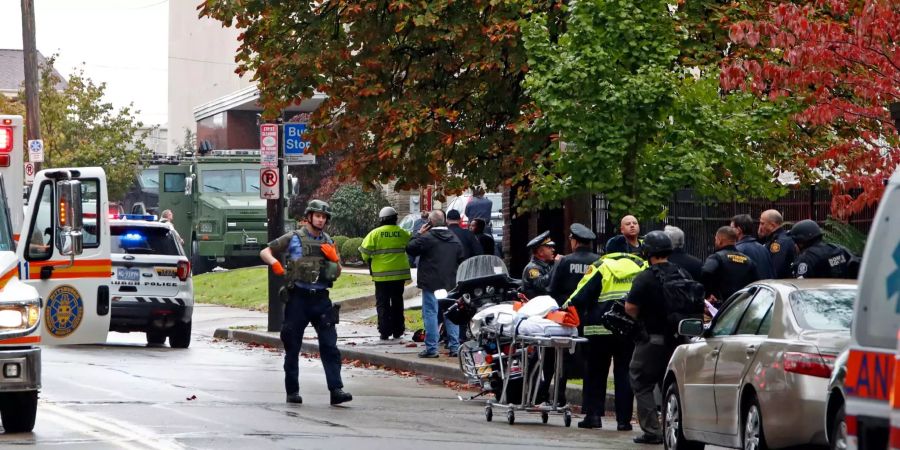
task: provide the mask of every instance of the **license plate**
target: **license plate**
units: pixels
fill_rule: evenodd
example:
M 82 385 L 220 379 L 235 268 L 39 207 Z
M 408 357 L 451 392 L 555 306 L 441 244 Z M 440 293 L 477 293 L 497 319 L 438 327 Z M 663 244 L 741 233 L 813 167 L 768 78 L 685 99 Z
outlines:
M 117 268 L 117 279 L 125 281 L 139 281 L 140 277 L 140 273 L 139 269 L 133 268 Z

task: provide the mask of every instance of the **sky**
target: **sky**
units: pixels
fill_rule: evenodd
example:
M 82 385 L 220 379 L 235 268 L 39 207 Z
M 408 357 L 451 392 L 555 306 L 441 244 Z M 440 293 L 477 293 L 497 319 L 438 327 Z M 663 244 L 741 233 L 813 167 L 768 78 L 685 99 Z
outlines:
M 45 56 L 59 54 L 55 68 L 66 77 L 82 66 L 86 76 L 96 82 L 106 82 L 106 99 L 119 109 L 132 103 L 140 112 L 137 117 L 146 125 L 164 125 L 167 120 L 167 95 L 168 11 L 169 1 L 195 1 L 195 0 L 34 0 L 37 49 Z M 0 0 L 0 49 L 22 49 L 22 42 L 20 0 Z

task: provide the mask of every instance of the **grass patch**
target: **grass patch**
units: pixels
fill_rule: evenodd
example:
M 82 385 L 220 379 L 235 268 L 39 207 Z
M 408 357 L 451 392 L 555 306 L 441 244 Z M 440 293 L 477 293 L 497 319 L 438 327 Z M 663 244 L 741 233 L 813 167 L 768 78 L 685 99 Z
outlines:
M 420 309 L 416 309 L 414 310 L 404 310 L 405 324 L 406 330 L 414 332 L 419 329 L 424 329 L 424 326 Z M 377 325 L 377 314 L 376 316 L 372 316 L 362 321 L 364 323 L 372 325 Z
M 194 289 L 195 301 L 199 303 L 207 303 L 252 310 L 268 311 L 267 284 L 267 269 L 263 267 L 250 267 L 215 273 L 211 272 L 194 277 Z M 374 294 L 374 285 L 369 275 L 343 273 L 330 291 L 331 300 L 336 302 L 342 300 Z
M 607 382 L 607 392 L 614 392 L 614 380 L 608 377 Z M 569 384 L 573 384 L 583 386 L 583 380 L 581 379 L 571 379 L 566 381 Z

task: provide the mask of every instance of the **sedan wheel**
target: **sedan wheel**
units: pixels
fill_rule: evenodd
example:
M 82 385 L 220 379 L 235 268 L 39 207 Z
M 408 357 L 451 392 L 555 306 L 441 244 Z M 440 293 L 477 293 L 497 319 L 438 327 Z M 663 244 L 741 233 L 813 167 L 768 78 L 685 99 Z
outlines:
M 758 402 L 755 398 L 748 409 L 745 417 L 743 435 L 743 450 L 766 450 L 767 448 L 765 441 L 761 414 Z
M 666 405 L 664 429 L 665 449 L 675 449 L 679 448 L 678 431 L 681 425 L 681 413 L 679 401 L 676 392 L 670 392 L 667 398 Z

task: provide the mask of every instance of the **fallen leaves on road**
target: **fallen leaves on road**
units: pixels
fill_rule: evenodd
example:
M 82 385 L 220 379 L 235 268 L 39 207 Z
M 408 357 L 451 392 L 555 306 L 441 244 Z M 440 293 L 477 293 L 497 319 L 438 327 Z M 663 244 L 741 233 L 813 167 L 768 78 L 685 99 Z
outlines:
M 186 398 L 187 402 L 188 401 L 196 400 L 197 398 L 197 396 L 195 395 L 191 395 L 191 396 Z

